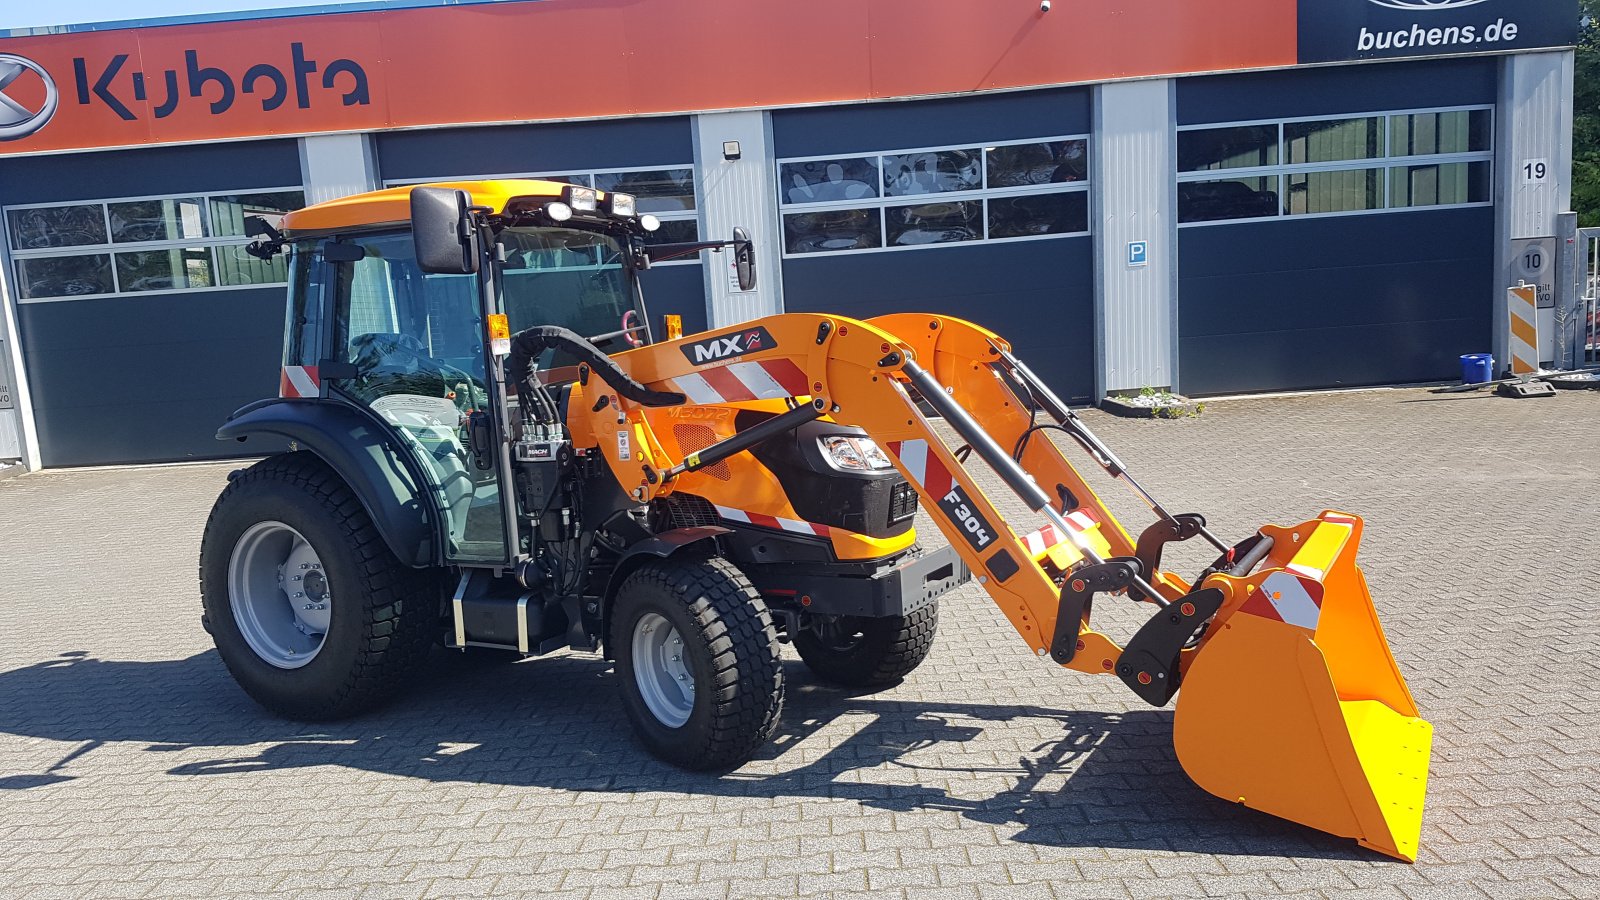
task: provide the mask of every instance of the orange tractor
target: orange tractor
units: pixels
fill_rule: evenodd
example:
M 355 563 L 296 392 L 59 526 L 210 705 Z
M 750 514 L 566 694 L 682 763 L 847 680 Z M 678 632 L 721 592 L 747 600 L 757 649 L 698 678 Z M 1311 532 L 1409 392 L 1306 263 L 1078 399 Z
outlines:
M 236 474 L 217 502 L 202 543 L 201 580 L 206 623 L 226 664 L 250 696 L 286 716 L 315 719 L 353 715 L 394 694 L 433 645 L 531 656 L 566 648 L 602 652 L 616 663 L 624 705 L 643 745 L 688 768 L 724 768 L 745 762 L 776 730 L 783 699 L 779 644 L 789 642 L 819 677 L 860 687 L 893 684 L 923 660 L 932 644 L 940 595 L 974 577 L 1037 656 L 1082 673 L 1115 677 L 1153 706 L 1177 699 L 1173 737 L 1184 770 L 1210 793 L 1414 860 L 1432 740 L 1389 650 L 1356 558 L 1363 521 L 1335 510 L 1293 527 L 1265 526 L 1238 545 L 1219 540 L 1201 516 L 1169 513 L 999 336 L 953 317 L 902 314 L 864 320 L 798 313 L 658 342 L 649 327 L 638 276 L 653 262 L 708 250 L 732 252 L 742 283 L 754 283 L 749 239 L 662 245 L 630 196 L 547 182 L 499 181 L 393 189 L 325 203 L 252 227 L 259 256 L 290 252 L 291 289 L 281 396 L 238 410 L 218 438 L 288 440 L 289 449 Z M 1049 434 L 1062 434 L 1147 501 L 1154 520 L 1135 536 L 1122 528 Z M 1144 603 L 1151 615 L 1123 645 L 1093 627 L 1096 597 Z M 1191 581 L 1161 567 L 1166 545 L 1196 538 L 1215 546 L 1217 560 Z M 1033 513 L 1028 523 L 1006 515 L 972 475 L 981 466 Z M 911 526 L 920 504 L 950 545 L 924 551 Z M 931 420 L 937 416 L 965 446 L 953 451 Z

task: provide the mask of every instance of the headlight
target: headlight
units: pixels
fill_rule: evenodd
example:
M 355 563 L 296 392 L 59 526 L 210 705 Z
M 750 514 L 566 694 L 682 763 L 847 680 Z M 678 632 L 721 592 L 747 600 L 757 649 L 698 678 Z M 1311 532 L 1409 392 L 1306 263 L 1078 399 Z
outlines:
M 836 469 L 847 471 L 891 470 L 894 464 L 872 439 L 849 436 L 826 436 L 818 439 L 819 448 L 827 461 Z
M 650 214 L 646 214 L 640 217 L 640 226 L 647 232 L 656 232 L 661 226 L 661 221 L 656 217 Z
M 564 203 L 558 201 L 547 203 L 544 207 L 544 213 L 553 221 L 559 222 L 566 221 L 572 218 L 573 212 L 572 208 Z
M 594 212 L 597 208 L 597 193 L 592 189 L 579 186 L 569 186 L 564 189 L 564 200 L 574 211 L 585 212 Z
M 633 217 L 636 212 L 636 201 L 634 195 L 613 192 L 607 195 L 608 209 L 611 215 L 618 217 Z

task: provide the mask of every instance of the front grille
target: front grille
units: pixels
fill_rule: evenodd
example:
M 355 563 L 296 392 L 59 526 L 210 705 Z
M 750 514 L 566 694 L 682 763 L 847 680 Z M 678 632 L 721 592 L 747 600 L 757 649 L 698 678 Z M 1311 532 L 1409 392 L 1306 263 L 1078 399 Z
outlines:
M 890 498 L 888 524 L 892 525 L 910 518 L 915 515 L 918 507 L 918 500 L 916 492 L 909 482 L 901 481 L 892 486 Z

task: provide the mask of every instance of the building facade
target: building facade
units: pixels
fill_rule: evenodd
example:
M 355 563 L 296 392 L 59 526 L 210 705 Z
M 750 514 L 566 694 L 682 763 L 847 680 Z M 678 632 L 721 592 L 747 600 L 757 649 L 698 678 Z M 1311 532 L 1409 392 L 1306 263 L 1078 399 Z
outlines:
M 1420 382 L 1453 377 L 1462 353 L 1506 350 L 1506 288 L 1530 278 L 1529 249 L 1551 248 L 1570 198 L 1573 54 L 1580 14 L 1575 0 L 896 0 L 772 4 L 677 0 L 615 5 L 577 0 L 397 1 L 374 6 L 33 30 L 0 37 L 0 457 L 43 467 L 210 458 L 232 454 L 212 433 L 234 407 L 277 392 L 286 270 L 244 255 L 243 219 L 379 187 L 450 178 L 539 175 L 637 194 L 669 240 L 720 237 L 743 224 L 758 240 L 759 285 L 743 293 L 715 256 L 659 266 L 644 275 L 651 317 L 678 313 L 692 330 L 784 311 L 829 311 L 861 318 L 907 309 L 967 317 L 1008 336 L 1033 369 L 1075 400 L 1152 386 L 1203 395 Z

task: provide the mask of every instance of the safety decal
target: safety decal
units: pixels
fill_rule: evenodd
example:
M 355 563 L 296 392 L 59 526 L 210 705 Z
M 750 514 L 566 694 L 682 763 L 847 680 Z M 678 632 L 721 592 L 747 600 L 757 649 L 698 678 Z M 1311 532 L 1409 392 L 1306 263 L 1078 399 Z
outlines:
M 823 525 L 726 507 L 719 505 L 714 505 L 719 516 L 724 520 L 813 536 L 827 537 L 830 532 L 829 527 Z
M 1285 572 L 1274 572 L 1265 579 L 1260 588 L 1252 592 L 1239 611 L 1314 631 L 1318 628 L 1323 597 L 1323 586 L 1318 582 Z
M 293 399 L 316 398 L 320 395 L 320 384 L 317 366 L 287 366 L 282 369 L 280 385 L 280 397 Z
M 1052 524 L 1048 524 L 1028 535 L 1022 540 L 1030 552 L 1037 559 L 1050 549 L 1058 545 L 1069 542 L 1069 536 L 1063 534 Z M 1074 511 L 1065 517 L 1068 524 L 1081 534 L 1094 528 L 1097 524 L 1092 518 L 1082 511 Z
M 631 444 L 628 432 L 624 430 L 619 430 L 616 434 L 618 460 L 627 461 L 631 460 Z
M 993 543 L 997 534 L 938 457 L 930 451 L 927 441 L 922 439 L 887 443 L 890 452 L 896 455 L 911 476 L 928 494 L 937 498 L 937 505 L 957 527 L 974 549 L 981 550 Z
M 671 380 L 675 389 L 697 404 L 709 404 L 783 398 L 806 395 L 811 392 L 804 371 L 790 359 L 778 359 L 769 361 L 736 363 L 679 376 Z

